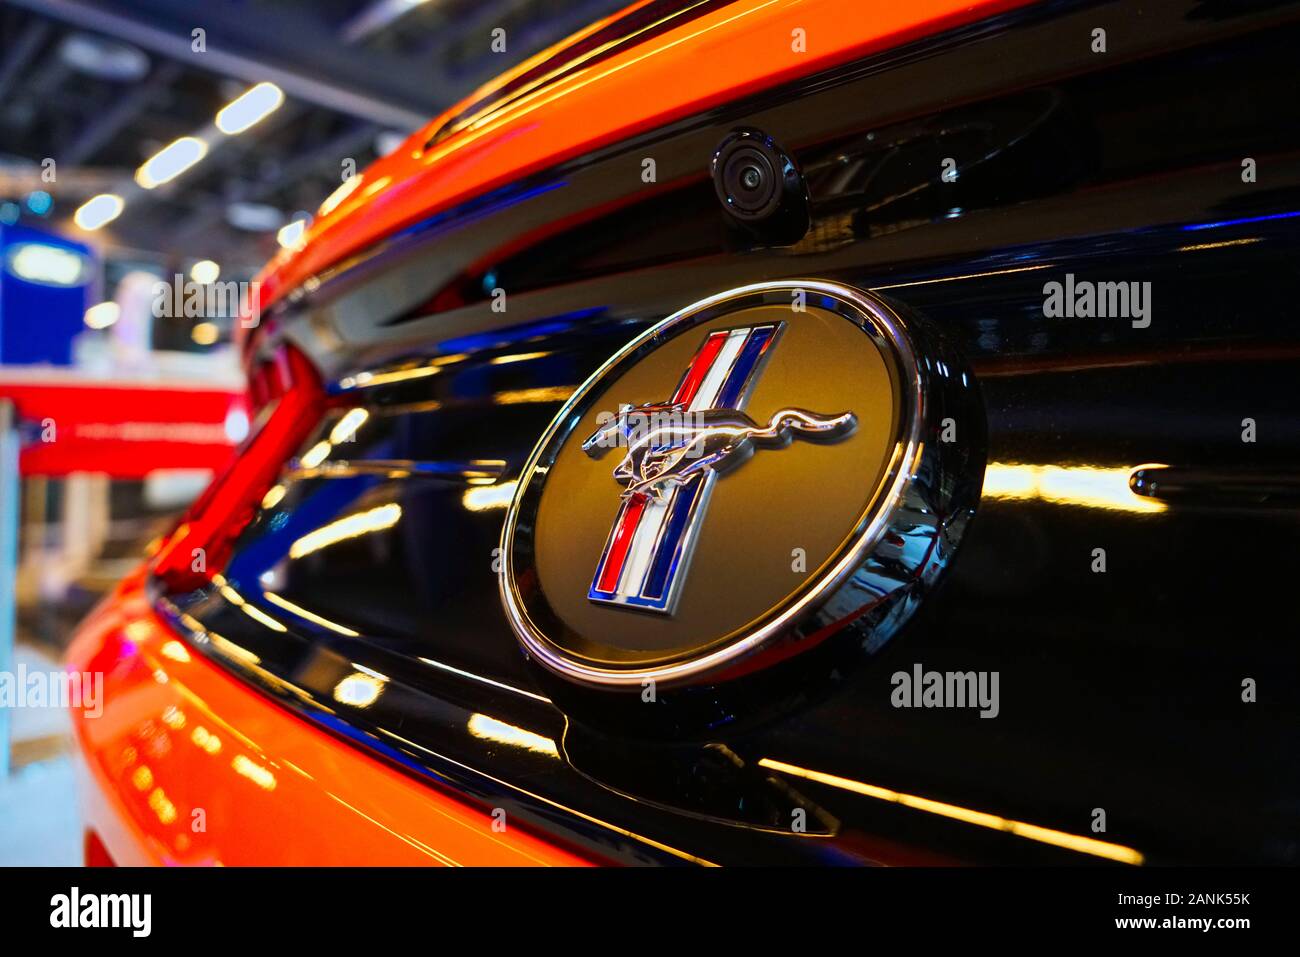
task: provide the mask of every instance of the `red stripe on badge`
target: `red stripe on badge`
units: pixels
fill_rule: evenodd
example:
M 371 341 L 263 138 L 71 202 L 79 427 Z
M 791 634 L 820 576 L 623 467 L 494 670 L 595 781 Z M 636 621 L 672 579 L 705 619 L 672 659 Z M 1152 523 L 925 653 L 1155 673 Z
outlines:
M 613 593 L 617 588 L 624 561 L 639 522 L 647 500 L 645 496 L 637 496 L 627 501 L 621 510 L 618 521 L 597 585 L 597 590 L 601 592 Z
M 691 402 L 716 358 L 729 334 L 729 331 L 720 331 L 711 334 L 697 353 L 671 401 L 675 404 L 687 404 Z

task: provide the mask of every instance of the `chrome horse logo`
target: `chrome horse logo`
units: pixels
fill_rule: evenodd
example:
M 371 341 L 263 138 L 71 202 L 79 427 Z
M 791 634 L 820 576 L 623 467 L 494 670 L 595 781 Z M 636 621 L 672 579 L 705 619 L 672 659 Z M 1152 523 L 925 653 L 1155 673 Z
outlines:
M 583 443 L 582 449 L 596 459 L 615 446 L 626 451 L 612 475 L 623 486 L 622 504 L 599 561 L 588 594 L 589 600 L 668 614 L 672 612 L 717 475 L 742 465 L 760 448 L 782 448 L 796 437 L 813 441 L 834 441 L 850 435 L 857 423 L 853 412 L 824 416 L 789 407 L 775 412 L 764 426 L 741 411 L 782 326 L 781 322 L 713 332 L 704 340 L 669 401 L 622 407 Z

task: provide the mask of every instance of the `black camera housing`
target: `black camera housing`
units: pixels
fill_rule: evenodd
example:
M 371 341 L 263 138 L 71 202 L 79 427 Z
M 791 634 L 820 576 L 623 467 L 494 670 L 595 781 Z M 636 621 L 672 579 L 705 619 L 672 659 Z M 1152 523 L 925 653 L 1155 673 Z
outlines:
M 776 242 L 794 242 L 806 233 L 809 222 L 809 202 L 806 184 L 794 160 L 768 135 L 757 129 L 739 129 L 727 136 L 719 145 L 712 157 L 710 167 L 716 193 L 730 219 L 766 240 Z

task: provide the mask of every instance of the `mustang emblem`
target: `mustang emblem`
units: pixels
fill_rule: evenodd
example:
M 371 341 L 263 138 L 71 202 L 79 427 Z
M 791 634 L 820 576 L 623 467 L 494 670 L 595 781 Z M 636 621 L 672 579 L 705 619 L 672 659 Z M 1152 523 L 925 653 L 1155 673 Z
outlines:
M 671 491 L 704 476 L 708 472 L 726 472 L 744 463 L 758 447 L 777 448 L 788 446 L 795 436 L 814 441 L 838 440 L 853 431 L 857 421 L 851 411 L 825 417 L 792 407 L 775 412 L 766 426 L 760 426 L 745 413 L 732 409 L 710 409 L 688 414 L 683 405 L 653 404 L 643 406 L 621 408 L 617 419 L 603 426 L 583 443 L 582 449 L 593 458 L 600 458 L 620 436 L 630 436 L 635 430 L 628 422 L 638 415 L 653 424 L 657 418 L 675 420 L 667 424 L 652 425 L 630 439 L 623 460 L 614 468 L 613 476 L 624 488 L 622 499 L 650 496 L 657 502 L 666 502 Z
M 625 451 L 612 476 L 623 486 L 621 504 L 594 573 L 587 597 L 594 602 L 671 615 L 683 582 L 717 476 L 744 463 L 758 448 L 780 448 L 796 438 L 829 442 L 850 435 L 857 423 L 853 412 L 824 416 L 794 408 L 780 409 L 764 426 L 743 412 L 749 395 L 784 324 L 773 322 L 710 332 L 698 349 L 669 400 L 638 405 L 623 405 L 582 444 L 583 451 L 597 460 L 615 446 Z

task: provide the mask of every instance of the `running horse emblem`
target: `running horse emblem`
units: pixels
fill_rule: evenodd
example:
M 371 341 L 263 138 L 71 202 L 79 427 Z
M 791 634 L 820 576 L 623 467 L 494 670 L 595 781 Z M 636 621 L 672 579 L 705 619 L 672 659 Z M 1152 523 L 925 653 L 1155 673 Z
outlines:
M 626 454 L 614 470 L 613 477 L 624 486 L 623 499 L 649 495 L 659 502 L 666 501 L 671 491 L 703 477 L 709 471 L 721 473 L 732 470 L 750 458 L 758 447 L 779 448 L 789 445 L 795 436 L 811 440 L 835 440 L 849 433 L 857 423 L 851 411 L 832 416 L 821 416 L 791 407 L 774 413 L 765 427 L 758 424 L 741 411 L 722 409 L 705 410 L 688 419 L 683 406 L 670 406 L 665 413 L 669 417 L 679 417 L 679 421 L 647 428 L 628 442 Z M 590 457 L 600 458 L 619 434 L 630 435 L 637 430 L 626 423 L 640 415 L 650 421 L 664 406 L 624 406 L 614 422 L 597 430 L 582 446 Z
M 614 447 L 624 452 L 612 475 L 623 487 L 620 508 L 599 560 L 587 598 L 595 602 L 671 614 L 682 584 L 716 477 L 742 465 L 759 449 L 783 449 L 796 438 L 817 442 L 837 441 L 852 434 L 857 418 L 851 411 L 826 416 L 791 407 L 774 412 L 765 425 L 757 422 L 742 409 L 780 330 L 781 322 L 712 332 L 699 348 L 670 401 L 620 406 L 581 446 L 595 460 Z

